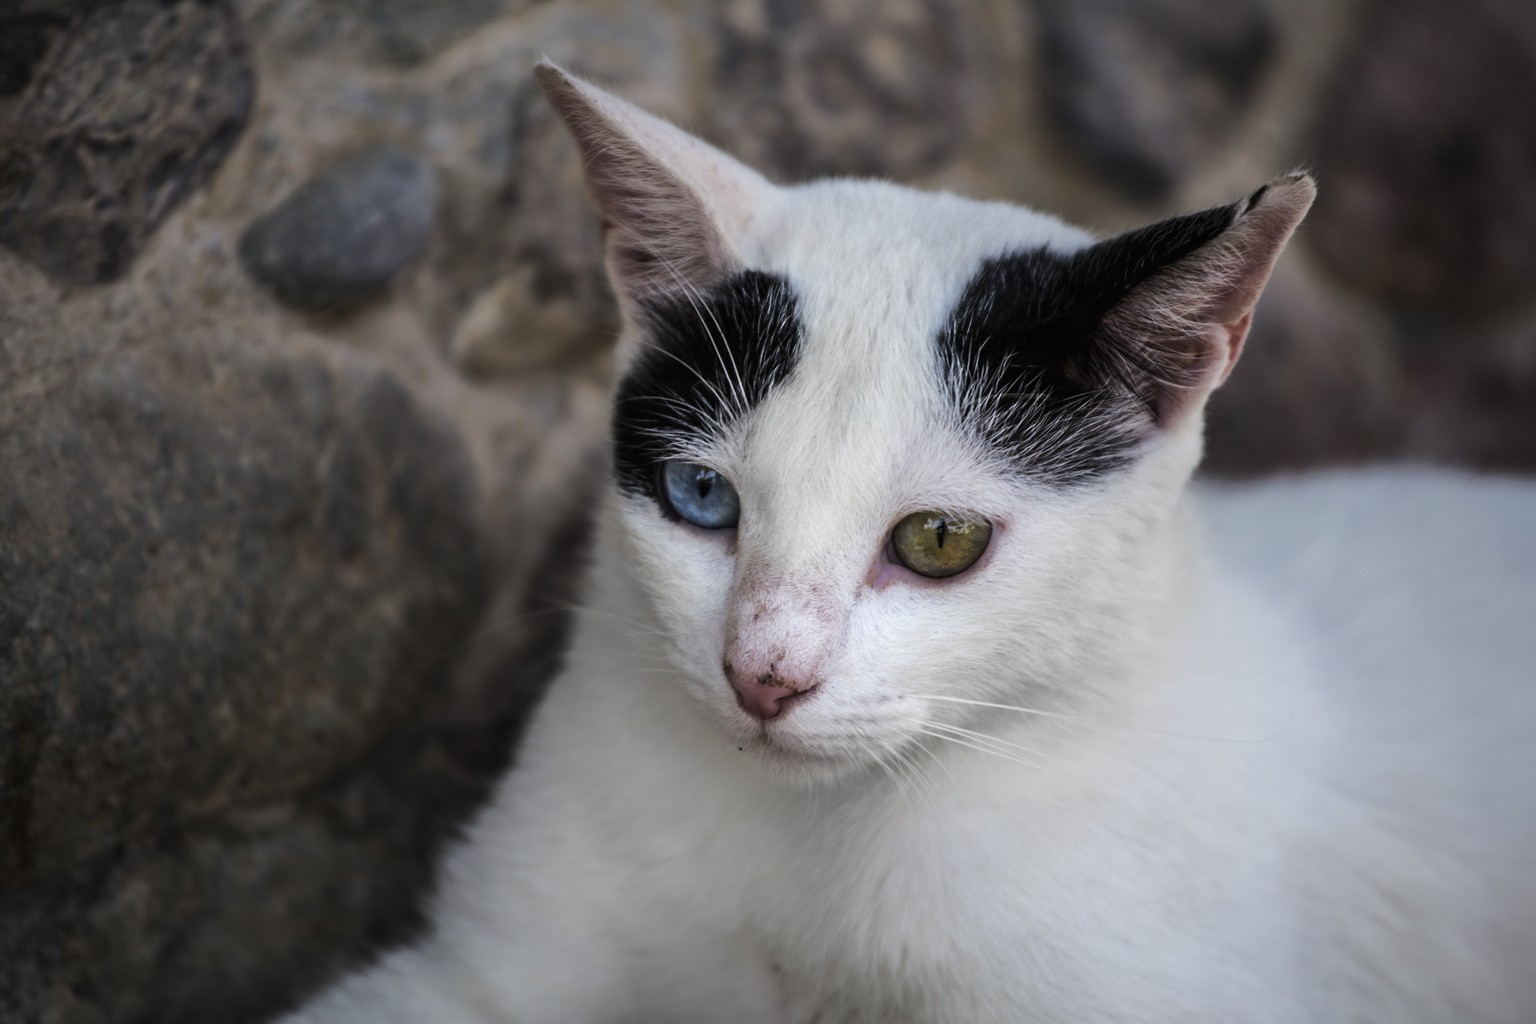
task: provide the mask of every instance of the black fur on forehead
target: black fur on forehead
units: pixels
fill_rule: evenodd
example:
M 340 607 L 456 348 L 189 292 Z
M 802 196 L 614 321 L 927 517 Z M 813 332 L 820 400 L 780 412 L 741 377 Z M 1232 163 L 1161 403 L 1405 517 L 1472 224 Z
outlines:
M 937 338 L 940 371 L 947 396 L 959 423 L 1024 475 L 1063 485 L 1095 478 L 1126 465 L 1159 418 L 1159 398 L 1166 389 L 1182 387 L 1197 368 L 1153 337 L 1168 325 L 1147 323 L 1145 338 L 1127 338 L 1121 325 L 1110 325 L 1108 315 L 1138 288 L 1223 233 L 1244 205 L 1236 204 L 1159 222 L 1065 255 L 1041 248 L 987 260 L 969 282 Z
M 613 430 L 615 474 L 621 491 L 657 498 L 657 467 L 686 442 L 713 438 L 751 410 L 791 373 L 798 360 L 803 333 L 796 296 L 784 278 L 754 270 L 735 274 L 701 291 L 691 286 L 649 296 L 640 303 L 639 325 L 646 337 L 643 349 L 616 389 Z

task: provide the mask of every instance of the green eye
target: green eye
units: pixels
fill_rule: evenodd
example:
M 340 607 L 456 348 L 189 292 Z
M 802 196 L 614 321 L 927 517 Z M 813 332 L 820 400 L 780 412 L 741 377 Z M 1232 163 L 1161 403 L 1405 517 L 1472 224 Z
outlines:
M 953 576 L 971 567 L 987 548 L 992 532 L 992 526 L 984 520 L 931 511 L 922 511 L 906 516 L 895 527 L 892 536 L 892 547 L 896 556 L 904 566 L 920 575 L 932 578 L 941 578 Z

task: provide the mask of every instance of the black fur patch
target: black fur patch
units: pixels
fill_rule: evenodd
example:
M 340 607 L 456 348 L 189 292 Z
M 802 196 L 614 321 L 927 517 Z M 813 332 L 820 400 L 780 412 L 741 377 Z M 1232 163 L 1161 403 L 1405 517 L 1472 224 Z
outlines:
M 1124 466 L 1154 423 L 1152 385 L 1158 369 L 1139 362 L 1150 356 L 1099 329 L 1106 315 L 1138 284 L 1215 238 L 1232 223 L 1239 207 L 1226 206 L 1165 221 L 1106 240 L 1070 255 L 1039 249 L 988 260 L 972 278 L 937 339 L 941 375 L 960 422 L 975 430 L 983 443 L 1005 455 L 1022 474 L 1064 485 L 1092 479 Z
M 738 273 L 698 295 L 678 291 L 643 300 L 640 319 L 648 342 L 617 390 L 613 427 L 615 474 L 621 491 L 657 498 L 657 468 L 681 438 L 705 438 L 752 409 L 791 372 L 799 358 L 802 334 L 796 297 L 784 278 L 756 271 Z

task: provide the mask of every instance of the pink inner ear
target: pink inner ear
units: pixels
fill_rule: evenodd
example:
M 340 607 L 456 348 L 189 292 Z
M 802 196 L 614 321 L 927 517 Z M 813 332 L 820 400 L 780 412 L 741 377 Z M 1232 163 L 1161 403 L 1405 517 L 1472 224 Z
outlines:
M 1235 366 L 1241 354 L 1252 324 L 1253 310 L 1251 309 L 1238 320 L 1222 326 L 1226 339 L 1226 360 L 1215 383 L 1218 386 L 1227 380 Z
M 542 63 L 535 72 L 556 113 L 563 119 L 580 149 L 588 186 L 601 217 L 610 274 L 621 302 L 632 312 L 649 296 L 683 286 L 702 288 L 720 279 L 734 264 L 728 233 L 764 201 L 771 189 L 766 180 L 723 153 L 661 119 L 552 66 Z

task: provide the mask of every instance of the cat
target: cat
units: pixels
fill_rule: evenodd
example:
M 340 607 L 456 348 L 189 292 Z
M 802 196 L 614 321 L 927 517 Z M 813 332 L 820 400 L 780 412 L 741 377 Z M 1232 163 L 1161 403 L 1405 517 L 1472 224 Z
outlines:
M 624 321 L 613 415 L 612 480 L 567 664 L 534 717 L 516 767 L 443 865 L 428 935 L 325 993 L 289 1023 L 904 1022 L 1403 1022 L 1531 1024 L 1536 1006 L 1536 484 L 1424 469 L 1328 472 L 1239 487 L 1189 482 L 1202 450 L 1202 407 L 1241 353 L 1260 289 L 1316 192 L 1307 174 L 1280 177 L 1243 200 L 1099 241 L 1057 219 L 1015 206 L 850 179 L 779 187 L 701 140 L 548 63 L 535 74 L 580 147 Z

